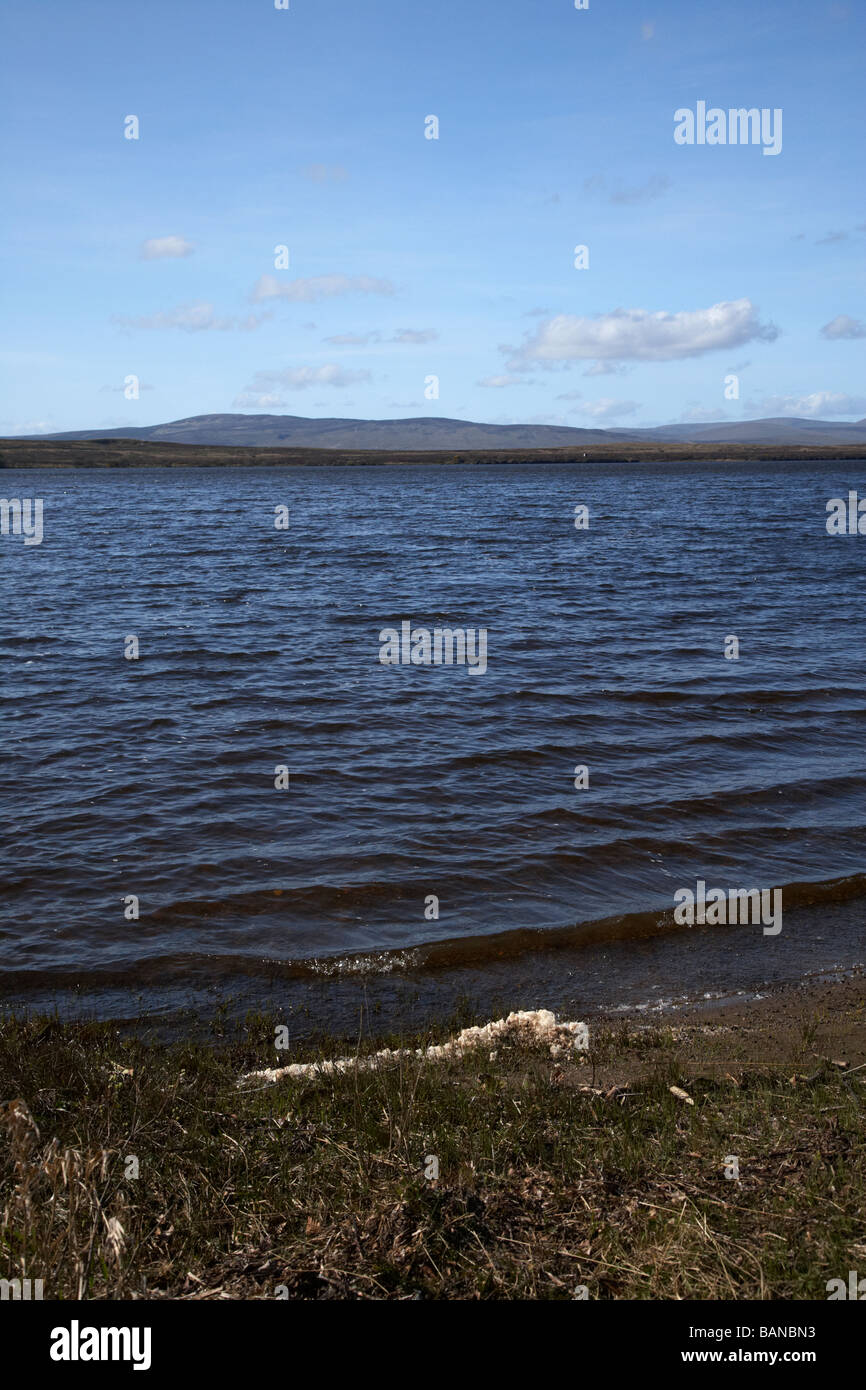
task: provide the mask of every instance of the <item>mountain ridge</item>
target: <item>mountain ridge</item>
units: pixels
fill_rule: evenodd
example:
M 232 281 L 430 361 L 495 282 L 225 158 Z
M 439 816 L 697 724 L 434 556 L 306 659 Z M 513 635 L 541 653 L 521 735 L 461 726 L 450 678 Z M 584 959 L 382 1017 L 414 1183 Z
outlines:
M 411 417 L 400 419 L 370 420 L 339 417 L 320 418 L 286 415 L 240 414 L 202 414 L 150 426 L 68 431 L 18 437 L 23 440 L 72 441 L 123 439 L 169 443 L 261 447 L 419 451 L 442 449 L 533 449 L 634 442 L 794 444 L 866 444 L 866 420 L 839 423 L 794 417 L 774 417 L 743 421 L 678 424 L 635 429 L 526 424 L 500 425 L 441 417 Z

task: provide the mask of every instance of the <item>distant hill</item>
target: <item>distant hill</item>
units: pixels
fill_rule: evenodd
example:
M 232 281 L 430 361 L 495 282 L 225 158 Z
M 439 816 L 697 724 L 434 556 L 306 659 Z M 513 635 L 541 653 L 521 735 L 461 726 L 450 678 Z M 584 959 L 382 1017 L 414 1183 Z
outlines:
M 646 429 L 595 429 L 541 425 L 496 425 L 436 417 L 383 420 L 329 418 L 321 419 L 287 415 L 241 414 L 210 414 L 151 426 L 65 432 L 27 437 L 48 440 L 124 439 L 212 446 L 306 448 L 345 450 L 404 451 L 511 449 L 535 449 L 633 442 L 794 444 L 821 445 L 866 444 L 866 419 L 853 423 L 835 423 L 810 419 L 784 418 L 701 424 L 676 424 Z

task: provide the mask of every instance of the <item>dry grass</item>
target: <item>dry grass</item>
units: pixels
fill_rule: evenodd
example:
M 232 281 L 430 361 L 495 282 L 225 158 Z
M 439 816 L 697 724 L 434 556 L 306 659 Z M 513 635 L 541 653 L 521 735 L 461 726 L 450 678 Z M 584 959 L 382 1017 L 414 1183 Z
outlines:
M 800 1069 L 749 1068 L 726 1076 L 713 1061 L 713 1038 L 699 1039 L 703 1060 L 684 1074 L 680 1037 L 669 1030 L 608 1032 L 596 1038 L 589 1058 L 558 1061 L 520 1045 L 437 1065 L 406 1059 L 398 1066 L 238 1091 L 239 1074 L 274 1061 L 267 1020 L 251 1021 L 243 1044 L 165 1046 L 121 1038 L 110 1026 L 65 1026 L 44 1020 L 0 1024 L 0 1072 L 7 1101 L 0 1111 L 0 1278 L 43 1278 L 46 1297 L 85 1298 L 289 1298 L 568 1299 L 584 1284 L 592 1298 L 825 1298 L 825 1281 L 866 1263 L 862 1216 L 866 1171 L 862 1116 L 866 1071 L 850 1072 L 813 1059 Z M 423 1176 L 428 1154 L 439 1158 L 439 1180 Z M 741 1180 L 725 1179 L 725 1162 L 736 1154 Z M 670 1091 L 685 1088 L 692 1106 Z

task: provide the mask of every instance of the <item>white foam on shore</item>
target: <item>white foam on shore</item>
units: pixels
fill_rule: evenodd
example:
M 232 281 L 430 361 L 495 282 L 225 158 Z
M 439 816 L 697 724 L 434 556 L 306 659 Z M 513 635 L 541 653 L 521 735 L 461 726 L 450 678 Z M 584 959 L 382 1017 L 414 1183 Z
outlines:
M 548 1010 L 512 1012 L 505 1018 L 462 1030 L 457 1036 L 444 1043 L 416 1049 L 384 1049 L 367 1056 L 346 1057 L 334 1060 L 291 1064 L 281 1067 L 259 1070 L 244 1074 L 237 1083 L 239 1088 L 259 1082 L 269 1084 L 285 1078 L 300 1079 L 310 1077 L 373 1070 L 380 1066 L 412 1058 L 428 1061 L 459 1059 L 469 1052 L 481 1048 L 488 1048 L 507 1040 L 527 1046 L 545 1046 L 552 1058 L 559 1059 L 576 1052 L 586 1051 L 589 1045 L 588 1025 L 582 1022 L 557 1022 L 555 1014 Z

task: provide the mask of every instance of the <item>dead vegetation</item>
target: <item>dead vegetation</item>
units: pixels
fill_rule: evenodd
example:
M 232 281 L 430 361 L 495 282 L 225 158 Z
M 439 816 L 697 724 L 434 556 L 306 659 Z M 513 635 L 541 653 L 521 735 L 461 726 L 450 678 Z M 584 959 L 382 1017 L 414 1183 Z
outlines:
M 238 1075 L 273 1060 L 273 1030 L 265 1020 L 251 1020 L 243 1043 L 167 1046 L 123 1038 L 109 1025 L 72 1026 L 46 1020 L 0 1024 L 0 1074 L 6 1102 L 0 1111 L 0 1278 L 43 1278 L 46 1298 L 559 1299 L 585 1285 L 589 1298 L 823 1298 L 826 1281 L 866 1262 L 862 1222 L 864 1187 L 863 1098 L 866 1070 L 818 1056 L 808 1035 L 796 1065 L 724 1069 L 724 1029 L 701 1037 L 670 1029 L 617 1029 L 598 1034 L 589 1053 L 560 1059 L 518 1044 L 437 1064 L 406 1058 L 399 1066 L 309 1077 L 239 1092 Z M 431 1158 L 438 1159 L 438 1178 L 424 1177 Z M 724 1176 L 736 1158 L 740 1179 Z

